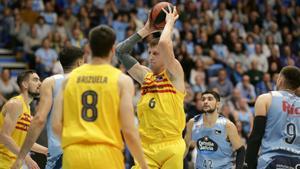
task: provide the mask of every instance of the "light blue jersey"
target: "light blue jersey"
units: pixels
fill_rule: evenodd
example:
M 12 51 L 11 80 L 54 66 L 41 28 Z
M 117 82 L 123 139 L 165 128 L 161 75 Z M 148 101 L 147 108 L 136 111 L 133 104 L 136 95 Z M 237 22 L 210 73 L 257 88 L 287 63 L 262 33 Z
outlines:
M 205 127 L 203 123 L 203 115 L 199 115 L 194 118 L 194 124 L 192 130 L 192 140 L 196 142 L 197 148 L 197 157 L 195 167 L 197 169 L 231 169 L 233 165 L 232 162 L 233 161 L 232 156 L 233 152 L 232 147 L 227 137 L 226 128 L 227 119 L 223 116 L 219 116 L 214 126 L 210 128 Z
M 49 155 L 46 168 L 58 168 L 54 166 L 57 166 L 58 164 L 54 163 L 61 158 L 62 152 L 60 141 L 58 139 L 54 134 L 52 128 L 52 118 L 51 118 L 53 110 L 53 103 L 52 106 L 47 118 L 47 128 L 48 146 L 48 151 Z M 56 95 L 57 95 L 62 85 L 63 79 L 64 81 L 64 76 L 62 75 L 54 75 L 53 78 L 55 79 L 55 83 L 53 89 L 53 96 L 52 98 L 54 103 L 54 99 Z M 59 163 L 61 163 L 60 161 Z M 60 166 L 59 168 L 61 168 Z M 61 167 L 61 164 L 60 165 Z
M 275 158 L 273 157 L 284 156 L 290 158 L 296 157 L 296 158 L 300 157 L 300 98 L 286 91 L 271 91 L 272 98 L 272 102 L 269 109 L 267 113 L 267 119 L 265 131 L 262 141 L 260 152 L 260 156 L 258 160 L 258 164 L 257 168 L 262 169 L 267 167 Z

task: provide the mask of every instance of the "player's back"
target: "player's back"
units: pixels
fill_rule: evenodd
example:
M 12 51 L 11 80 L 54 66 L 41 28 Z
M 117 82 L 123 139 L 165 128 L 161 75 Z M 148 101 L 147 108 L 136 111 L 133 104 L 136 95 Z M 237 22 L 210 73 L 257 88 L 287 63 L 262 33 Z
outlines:
M 62 147 L 64 148 L 73 144 L 83 144 L 87 145 L 96 144 L 102 144 L 112 146 L 122 150 L 123 144 L 120 131 L 119 108 L 119 94 L 118 81 L 121 71 L 107 64 L 105 65 L 94 65 L 86 64 L 72 71 L 70 75 L 64 91 L 63 127 L 62 140 Z
M 269 109 L 267 115 L 267 119 L 265 133 L 262 141 L 261 150 L 261 155 L 269 154 L 278 155 L 300 155 L 300 98 L 295 95 L 290 93 L 286 91 L 272 91 L 271 93 L 272 97 L 272 101 Z

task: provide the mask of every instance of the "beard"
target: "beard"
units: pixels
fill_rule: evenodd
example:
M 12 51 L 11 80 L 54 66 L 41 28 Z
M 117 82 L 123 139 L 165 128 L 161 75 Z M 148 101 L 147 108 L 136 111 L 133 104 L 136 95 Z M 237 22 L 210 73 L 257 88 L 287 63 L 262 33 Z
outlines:
M 211 108 L 207 110 L 204 110 L 202 107 L 202 112 L 204 113 L 213 114 L 211 113 L 215 112 L 216 108 L 216 106 L 213 108 Z
M 38 92 L 36 92 L 28 91 L 29 96 L 35 99 L 39 97 L 40 93 Z

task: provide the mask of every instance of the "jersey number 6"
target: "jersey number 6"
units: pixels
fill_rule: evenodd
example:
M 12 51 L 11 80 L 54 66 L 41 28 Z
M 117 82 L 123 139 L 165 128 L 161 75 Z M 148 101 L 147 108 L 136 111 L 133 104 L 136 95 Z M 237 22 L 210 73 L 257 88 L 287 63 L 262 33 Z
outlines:
M 82 112 L 81 116 L 85 121 L 92 122 L 96 120 L 98 115 L 98 112 L 96 107 L 98 99 L 97 93 L 96 92 L 92 90 L 88 90 L 83 93 L 81 99 L 83 107 L 82 108 Z M 88 97 L 91 97 L 91 102 L 89 102 Z M 90 112 L 87 110 L 90 110 L 91 114 L 87 112 Z

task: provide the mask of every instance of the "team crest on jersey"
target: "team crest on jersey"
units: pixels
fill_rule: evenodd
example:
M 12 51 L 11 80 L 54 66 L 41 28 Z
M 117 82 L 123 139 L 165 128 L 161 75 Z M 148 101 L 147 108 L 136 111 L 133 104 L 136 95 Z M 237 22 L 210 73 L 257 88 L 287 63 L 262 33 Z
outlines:
M 205 136 L 201 138 L 197 141 L 197 146 L 199 151 L 202 153 L 208 154 L 217 151 L 218 147 L 217 143 L 210 139 L 208 136 Z
M 162 80 L 164 79 L 162 75 L 158 75 L 160 76 L 156 76 L 156 82 L 164 81 Z
M 221 133 L 221 130 L 215 130 L 215 134 L 218 135 L 222 134 Z

